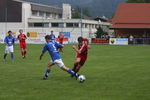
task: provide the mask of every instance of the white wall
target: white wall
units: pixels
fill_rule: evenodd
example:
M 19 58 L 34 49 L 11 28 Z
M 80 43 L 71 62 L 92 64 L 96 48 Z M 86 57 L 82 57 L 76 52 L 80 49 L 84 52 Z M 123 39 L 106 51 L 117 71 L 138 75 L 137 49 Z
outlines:
M 63 19 L 71 19 L 72 18 L 71 9 L 71 5 L 69 4 L 63 4 L 63 17 L 62 15 Z

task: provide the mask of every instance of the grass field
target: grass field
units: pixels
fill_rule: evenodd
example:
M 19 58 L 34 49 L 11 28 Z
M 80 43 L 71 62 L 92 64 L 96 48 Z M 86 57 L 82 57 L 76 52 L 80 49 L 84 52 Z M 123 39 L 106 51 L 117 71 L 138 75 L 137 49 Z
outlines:
M 20 54 L 20 50 L 17 44 L 15 47 L 15 61 L 11 62 L 9 55 L 7 61 L 2 60 L 3 56 L 4 46 L 0 43 L 0 100 L 150 100 L 150 46 L 119 46 L 97 45 L 92 45 L 92 49 L 89 52 L 89 56 L 87 61 L 83 68 L 81 69 L 80 74 L 85 75 L 87 79 L 84 83 L 80 83 L 74 79 L 70 78 L 69 75 L 61 70 L 56 66 L 54 66 L 52 72 L 47 80 L 42 80 L 47 64 L 50 59 L 48 53 L 43 57 L 42 61 L 39 61 L 39 55 L 41 51 L 42 45 L 28 45 L 28 54 L 27 59 L 22 59 Z M 66 45 L 62 54 L 65 65 L 72 68 L 75 54 L 72 49 L 72 45 Z

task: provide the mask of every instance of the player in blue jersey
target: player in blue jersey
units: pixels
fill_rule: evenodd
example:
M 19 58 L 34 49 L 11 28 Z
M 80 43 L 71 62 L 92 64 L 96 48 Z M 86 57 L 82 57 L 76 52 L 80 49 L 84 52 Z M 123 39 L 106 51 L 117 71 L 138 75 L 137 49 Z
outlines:
M 4 41 L 5 47 L 6 45 L 5 50 L 4 58 L 6 61 L 7 54 L 11 53 L 11 59 L 14 60 L 14 53 L 13 55 L 14 50 L 13 46 L 15 42 L 15 38 L 12 36 L 12 32 L 10 31 L 8 31 L 8 36 L 5 37 Z
M 50 38 L 51 41 L 54 42 L 55 42 L 55 38 L 56 38 L 53 31 L 51 31 Z
M 48 76 L 48 75 L 50 72 L 53 65 L 55 65 L 55 64 L 63 70 L 76 77 L 76 79 L 79 75 L 73 71 L 72 70 L 72 69 L 67 68 L 64 64 L 62 60 L 62 58 L 59 52 L 58 51 L 59 48 L 63 48 L 63 45 L 56 42 L 53 42 L 49 39 L 51 39 L 49 35 L 46 35 L 45 38 L 46 42 L 47 42 L 43 48 L 42 52 L 40 56 L 40 61 L 42 58 L 42 57 L 46 51 L 48 51 L 50 55 L 52 60 L 49 62 L 48 63 L 48 67 L 43 78 L 43 80 L 46 80 Z

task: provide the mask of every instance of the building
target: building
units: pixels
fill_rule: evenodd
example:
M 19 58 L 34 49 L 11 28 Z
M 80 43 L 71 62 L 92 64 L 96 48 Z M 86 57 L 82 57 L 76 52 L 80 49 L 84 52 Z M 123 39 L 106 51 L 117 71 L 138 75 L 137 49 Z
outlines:
M 97 30 L 96 28 L 100 26 L 104 28 L 105 30 L 109 31 L 109 29 L 110 23 L 106 22 L 101 22 L 93 20 L 79 19 L 72 19 L 71 16 L 71 6 L 68 4 L 63 4 L 62 8 L 59 8 L 41 4 L 31 2 L 27 2 L 20 0 L 0 0 L 0 25 L 0 32 L 1 37 L 4 37 L 4 36 L 8 30 L 12 30 L 16 35 L 19 33 L 17 33 L 19 29 L 23 29 L 25 33 L 29 33 L 31 34 L 30 40 L 35 41 L 33 40 L 37 41 L 42 38 L 43 40 L 43 36 L 46 34 L 50 34 L 50 31 L 53 30 L 57 36 L 60 32 L 63 32 L 64 34 L 68 34 L 69 42 L 72 43 L 77 42 L 77 38 L 78 36 L 82 36 L 88 38 L 94 38 L 95 36 L 95 34 L 94 34 Z M 1 39 L 1 41 L 3 41 L 2 38 Z
M 150 15 L 149 11 L 150 7 L 150 3 L 121 3 L 118 7 L 114 16 L 111 20 L 111 22 L 113 25 L 109 28 L 114 30 L 116 36 L 125 37 L 129 37 L 131 35 L 135 38 L 140 39 L 145 38 L 149 38 L 150 36 Z M 135 42 L 137 42 L 136 40 Z

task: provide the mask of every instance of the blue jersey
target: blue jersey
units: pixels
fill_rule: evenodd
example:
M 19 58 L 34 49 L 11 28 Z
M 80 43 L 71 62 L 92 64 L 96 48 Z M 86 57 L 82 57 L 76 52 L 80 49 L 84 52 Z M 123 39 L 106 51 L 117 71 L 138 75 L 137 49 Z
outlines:
M 50 42 L 47 42 L 43 48 L 42 53 L 46 53 L 44 52 L 48 51 L 52 59 L 52 61 L 54 61 L 62 58 L 61 57 L 61 56 L 59 52 L 58 53 L 58 49 L 63 47 L 64 46 L 56 42 L 48 41 Z
M 51 41 L 55 41 L 55 35 L 54 34 L 50 34 L 50 37 Z
M 5 37 L 4 42 L 9 46 L 13 46 L 15 41 L 15 38 L 13 36 L 9 36 L 9 35 Z

